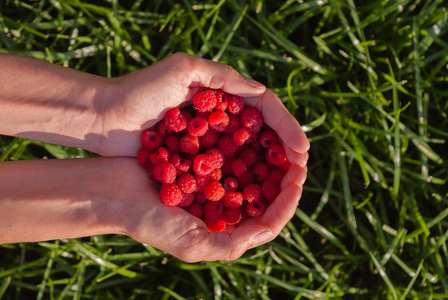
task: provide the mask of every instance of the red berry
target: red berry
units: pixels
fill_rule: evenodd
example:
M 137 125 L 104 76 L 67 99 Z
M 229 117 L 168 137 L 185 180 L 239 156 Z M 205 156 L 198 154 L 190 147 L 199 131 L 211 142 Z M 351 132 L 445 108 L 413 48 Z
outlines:
M 260 162 L 257 162 L 252 168 L 253 171 L 256 179 L 259 182 L 261 182 L 265 180 L 269 171 L 269 167 L 264 163 Z
M 180 139 L 179 144 L 180 151 L 185 153 L 192 154 L 197 154 L 199 150 L 200 146 L 198 137 L 192 135 L 188 133 L 187 133 Z
M 177 177 L 177 184 L 183 193 L 193 193 L 196 189 L 196 181 L 193 175 L 189 174 L 184 174 Z
M 149 164 L 149 156 L 150 158 L 151 151 L 145 148 L 141 148 L 138 152 L 137 154 L 137 158 L 139 165 L 145 169 L 147 169 Z
M 233 157 L 238 149 L 238 145 L 234 142 L 233 137 L 230 135 L 225 135 L 221 137 L 220 137 L 217 143 L 217 147 L 221 150 L 224 155 L 225 158 L 228 158 Z
M 243 199 L 249 202 L 250 203 L 260 200 L 262 192 L 260 186 L 256 184 L 250 184 L 244 188 L 243 193 Z
M 220 181 L 222 177 L 222 170 L 219 168 L 215 168 L 217 169 L 212 170 L 209 175 L 212 180 L 215 180 Z
M 201 175 L 208 175 L 214 168 L 215 170 L 215 161 L 213 161 L 209 155 L 205 154 L 200 154 L 198 155 L 197 155 L 193 162 L 193 169 L 196 174 Z
M 233 138 L 235 143 L 238 145 L 243 145 L 247 140 L 251 138 L 252 134 L 250 130 L 247 128 L 238 128 L 233 134 Z
M 225 208 L 221 217 L 221 219 L 229 225 L 234 225 L 238 223 L 242 220 L 242 217 L 243 211 L 241 207 L 237 207 L 239 208 Z
M 161 145 L 162 141 L 162 136 L 155 130 L 151 128 L 147 129 L 146 129 L 142 132 L 141 139 L 141 145 L 145 148 L 149 150 L 154 150 L 158 148 Z
M 276 199 L 276 198 L 279 194 L 279 190 L 276 184 L 275 185 L 272 181 L 266 180 L 262 182 L 261 187 L 261 192 L 263 197 L 267 200 L 271 202 Z
M 286 160 L 286 154 L 284 149 L 281 145 L 277 144 L 272 144 L 267 148 L 266 159 L 269 163 L 278 166 L 282 165 Z
M 202 205 L 201 205 L 197 203 L 193 203 L 185 209 L 194 216 L 198 218 L 202 218 L 203 214 L 203 209 Z
M 183 193 L 182 196 L 182 198 L 180 202 L 177 206 L 182 207 L 180 208 L 185 208 L 191 205 L 194 201 L 194 194 L 192 193 Z
M 266 179 L 273 182 L 275 184 L 280 185 L 280 184 L 284 177 L 286 173 L 283 169 L 277 167 L 270 169 L 270 171 L 269 171 Z
M 245 205 L 245 210 L 248 215 L 252 217 L 259 217 L 264 214 L 265 211 L 267 206 L 266 205 L 262 200 L 257 201 L 252 203 L 247 203 L 246 207 Z
M 236 208 L 241 206 L 243 202 L 243 194 L 240 192 L 226 191 L 222 199 L 222 202 L 225 207 L 232 208 Z
M 204 194 L 206 197 L 208 199 L 212 201 L 217 201 L 221 200 L 225 193 L 225 190 L 222 185 L 217 181 L 215 180 L 210 183 L 210 184 L 206 186 L 204 190 Z
M 205 219 L 204 222 L 206 224 L 207 228 L 210 232 L 220 232 L 224 230 L 226 226 L 226 222 L 222 220 L 211 220 Z
M 240 124 L 238 116 L 233 115 L 229 115 L 229 122 L 225 129 L 225 133 L 232 134 L 239 128 L 241 127 Z
M 160 121 L 157 125 L 157 130 L 162 137 L 164 137 L 172 134 L 173 130 L 166 124 L 164 120 L 162 121 Z
M 250 147 L 246 147 L 242 149 L 239 154 L 239 158 L 245 161 L 246 165 L 249 167 L 250 167 L 256 163 L 258 159 L 258 156 L 255 150 Z
M 150 160 L 152 164 L 156 166 L 162 163 L 170 161 L 171 155 L 169 150 L 163 147 L 159 147 L 159 148 L 150 154 Z
M 199 137 L 199 141 L 202 148 L 210 148 L 215 146 L 218 140 L 218 132 L 214 130 L 208 130 L 204 135 Z
M 206 119 L 201 117 L 194 117 L 187 121 L 187 132 L 194 136 L 202 136 L 207 132 L 208 128 L 208 123 Z
M 155 166 L 153 172 L 152 172 L 154 179 L 162 183 L 172 183 L 175 181 L 177 173 L 175 168 L 173 164 L 168 162 L 165 162 Z
M 174 154 L 173 154 L 170 161 L 172 162 L 175 167 L 178 175 L 185 174 L 189 172 L 190 172 L 192 163 L 191 162 L 191 161 L 180 156 L 180 155 L 176 153 Z
M 229 123 L 229 118 L 227 114 L 225 112 L 221 111 L 215 111 L 209 116 L 208 121 L 208 126 L 212 129 L 218 132 L 224 132 L 226 127 Z
M 267 130 L 263 132 L 262 132 L 259 139 L 259 143 L 265 148 L 268 148 L 270 145 L 279 143 L 279 138 L 277 133 L 273 130 Z
M 248 169 L 242 174 L 242 175 L 238 177 L 238 187 L 241 189 L 243 189 L 248 185 L 254 182 L 254 174 L 252 170 Z
M 207 201 L 204 205 L 203 207 L 204 219 L 207 220 L 215 221 L 219 219 L 222 215 L 224 210 L 224 207 L 221 201 Z
M 170 135 L 165 138 L 164 143 L 170 152 L 171 153 L 178 153 L 179 151 L 179 140 L 178 136 L 174 135 Z
M 246 163 L 241 159 L 236 159 L 232 161 L 232 170 L 235 175 L 235 176 L 239 177 L 240 176 L 246 171 L 247 167 Z
M 195 201 L 196 203 L 201 205 L 201 206 L 207 202 L 209 201 L 205 196 L 203 193 L 204 192 L 196 192 L 194 193 L 195 197 Z
M 238 180 L 234 177 L 227 177 L 224 179 L 223 186 L 226 191 L 235 191 L 238 187 Z
M 243 111 L 244 107 L 244 101 L 242 97 L 234 95 L 226 98 L 228 104 L 227 109 L 230 114 L 237 115 L 241 113 Z
M 208 150 L 207 149 L 206 153 L 209 157 L 210 160 L 213 165 L 214 168 L 220 168 L 223 166 L 225 159 L 223 154 L 221 150 L 217 148 L 213 148 Z
M 176 184 L 172 183 L 166 183 L 168 184 L 163 184 L 161 188 L 160 193 L 161 202 L 169 206 L 174 206 L 178 205 L 181 201 L 183 196 L 181 191 Z
M 193 98 L 192 100 L 194 105 L 198 111 L 203 112 L 210 111 L 215 108 L 217 101 L 216 97 L 213 91 L 214 90 L 208 90 L 206 91 L 197 93 Z
M 205 189 L 211 182 L 212 181 L 209 175 L 201 175 L 197 174 L 195 175 L 196 183 L 196 191 L 197 193 L 204 192 Z
M 228 104 L 225 98 L 225 92 L 221 90 L 217 90 L 215 94 L 217 101 L 217 103 L 215 109 L 221 111 L 225 111 L 227 108 Z
M 239 116 L 240 123 L 242 127 L 244 127 L 248 128 L 251 132 L 256 133 L 258 133 L 261 129 L 264 123 L 264 120 L 262 114 L 259 110 L 254 107 L 246 107 L 241 113 Z
M 176 132 L 180 132 L 185 129 L 187 124 L 186 123 L 187 121 L 184 114 L 182 114 L 180 110 L 176 108 L 171 108 L 173 109 L 168 110 L 166 114 L 165 115 L 165 122 L 168 127 L 172 130 Z

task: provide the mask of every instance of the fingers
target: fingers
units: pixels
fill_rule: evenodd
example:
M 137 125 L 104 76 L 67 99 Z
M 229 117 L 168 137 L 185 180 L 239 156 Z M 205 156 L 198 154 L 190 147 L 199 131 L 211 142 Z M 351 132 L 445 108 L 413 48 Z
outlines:
M 299 153 L 304 153 L 308 151 L 310 147 L 310 144 L 298 121 L 291 115 L 277 96 L 270 90 L 266 90 L 266 92 L 257 97 L 247 98 L 248 104 L 252 105 L 260 109 L 264 117 L 266 123 L 277 132 L 284 143 L 292 150 Z
M 266 89 L 264 85 L 251 79 L 249 79 L 240 74 L 234 69 L 231 66 L 204 59 L 188 55 L 184 53 L 177 53 L 169 57 L 169 60 L 180 68 L 180 79 L 183 83 L 184 86 L 193 88 L 204 87 L 215 89 L 221 89 L 228 93 L 239 95 L 245 97 L 252 96 L 256 96 L 264 93 Z

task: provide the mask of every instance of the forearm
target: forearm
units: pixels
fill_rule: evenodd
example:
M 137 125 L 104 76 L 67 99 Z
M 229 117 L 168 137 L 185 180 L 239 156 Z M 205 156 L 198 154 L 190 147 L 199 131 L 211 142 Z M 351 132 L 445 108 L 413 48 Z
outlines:
M 110 217 L 107 191 L 111 172 L 110 159 L 104 158 L 93 158 L 91 159 L 54 160 L 43 160 L 8 162 L 0 162 L 0 243 L 29 242 L 63 238 L 72 238 L 117 232 Z
M 105 78 L 100 77 L 52 64 L 29 58 L 0 54 L 0 120 L 0 134 L 23 137 L 63 145 L 83 148 L 93 151 L 101 135 L 101 121 L 98 117 L 108 96 L 108 85 Z

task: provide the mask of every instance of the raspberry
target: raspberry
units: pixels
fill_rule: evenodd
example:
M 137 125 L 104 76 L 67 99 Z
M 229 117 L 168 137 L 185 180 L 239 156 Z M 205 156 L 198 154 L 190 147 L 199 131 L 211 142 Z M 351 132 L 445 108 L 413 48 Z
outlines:
M 155 166 L 149 163 L 148 167 L 147 168 L 147 174 L 150 179 L 155 180 L 157 180 L 154 177 L 153 171 L 154 171 Z
M 170 152 L 171 153 L 175 153 L 179 152 L 179 138 L 175 135 L 170 135 L 165 138 L 164 143 Z
M 190 160 L 180 157 L 180 155 L 176 153 L 174 154 L 173 154 L 170 161 L 172 162 L 175 167 L 178 175 L 185 174 L 189 172 L 190 172 L 192 163 L 191 162 Z
M 176 184 L 172 183 L 166 183 L 168 184 L 163 184 L 161 188 L 160 193 L 161 202 L 169 206 L 175 206 L 179 204 L 181 202 L 182 198 L 182 193 L 178 186 Z
M 261 187 L 261 192 L 263 197 L 267 200 L 271 202 L 272 201 L 278 196 L 279 192 L 277 185 L 275 185 L 272 181 L 266 180 L 262 182 Z
M 229 122 L 225 129 L 225 133 L 232 134 L 239 128 L 241 127 L 240 124 L 238 116 L 233 115 L 229 115 Z
M 215 146 L 218 140 L 218 132 L 214 130 L 208 130 L 204 135 L 199 137 L 199 141 L 202 148 L 211 148 Z
M 193 203 L 185 209 L 194 216 L 198 218 L 202 218 L 203 214 L 203 209 L 202 205 L 201 205 L 197 203 Z
M 207 132 L 208 128 L 208 124 L 207 119 L 200 117 L 195 117 L 187 121 L 187 132 L 194 136 L 202 136 Z
M 252 168 L 253 171 L 258 182 L 261 182 L 265 180 L 269 171 L 269 170 L 268 166 L 264 163 L 260 162 L 257 162 Z
M 177 179 L 177 184 L 183 193 L 193 193 L 196 189 L 196 181 L 194 177 L 190 174 L 182 174 L 184 175 L 180 175 Z
M 227 108 L 228 104 L 226 100 L 225 99 L 225 92 L 221 90 L 217 90 L 215 94 L 217 101 L 217 103 L 215 109 L 221 111 L 225 111 Z
M 226 191 L 235 191 L 237 189 L 238 185 L 238 180 L 234 177 L 227 177 L 224 179 L 223 186 Z
M 236 115 L 240 114 L 243 110 L 244 106 L 244 102 L 243 98 L 239 96 L 234 95 L 226 98 L 228 104 L 227 109 L 230 114 Z
M 225 192 L 225 190 L 222 185 L 217 181 L 215 180 L 210 183 L 210 184 L 206 186 L 204 190 L 204 194 L 206 197 L 208 199 L 212 201 L 219 201 L 224 196 Z
M 168 127 L 175 132 L 180 132 L 185 129 L 187 124 L 185 123 L 187 122 L 184 114 L 181 114 L 180 110 L 176 108 L 171 108 L 173 109 L 168 110 L 166 114 L 165 115 L 165 122 Z
M 224 132 L 226 127 L 229 123 L 229 118 L 227 114 L 225 112 L 221 111 L 215 111 L 209 116 L 208 121 L 208 126 L 212 129 L 218 132 Z
M 260 200 L 262 192 L 260 186 L 256 184 L 250 184 L 244 188 L 243 193 L 243 199 L 249 202 L 250 203 L 256 202 L 256 201 Z
M 204 192 L 205 188 L 210 184 L 212 180 L 211 180 L 210 176 L 206 175 L 204 175 L 206 176 L 197 174 L 195 175 L 196 183 L 196 191 L 197 193 L 202 192 Z
M 266 209 L 266 204 L 261 200 L 251 203 L 247 203 L 246 207 L 245 205 L 245 210 L 248 215 L 252 217 L 259 217 L 264 214 L 264 213 Z
M 242 149 L 239 154 L 239 158 L 245 161 L 246 165 L 249 167 L 250 167 L 256 163 L 258 159 L 258 156 L 255 150 L 249 147 L 246 147 Z
M 156 166 L 162 163 L 170 161 L 171 155 L 169 150 L 163 147 L 159 147 L 157 150 L 151 153 L 149 158 L 150 158 L 151 163 Z
M 209 232 L 220 232 L 224 230 L 226 226 L 226 222 L 222 220 L 211 220 L 205 219 L 204 222 L 206 225 Z
M 221 217 L 221 219 L 229 225 L 234 225 L 240 222 L 242 218 L 243 211 L 240 206 L 237 208 L 225 208 Z
M 145 148 L 149 150 L 154 150 L 158 148 L 161 145 L 162 141 L 162 136 L 155 130 L 151 128 L 144 130 L 141 137 L 141 145 Z
M 225 158 L 229 158 L 235 155 L 235 154 L 238 149 L 238 145 L 236 145 L 231 135 L 224 135 L 219 139 L 217 143 L 217 147 L 221 150 L 224 155 Z
M 154 178 L 158 181 L 162 183 L 172 183 L 175 181 L 176 177 L 176 170 L 173 164 L 168 162 L 166 162 L 158 165 L 154 167 L 154 169 L 152 173 Z
M 284 149 L 281 145 L 277 144 L 272 144 L 274 145 L 269 145 L 268 149 L 267 147 L 266 159 L 269 163 L 278 166 L 282 165 L 286 160 L 286 154 Z
M 222 151 L 217 148 L 213 148 L 208 150 L 207 149 L 206 153 L 209 157 L 214 168 L 220 168 L 223 166 L 225 159 L 223 154 Z
M 198 111 L 203 112 L 210 111 L 214 108 L 215 108 L 217 101 L 216 97 L 213 91 L 212 90 L 208 90 L 206 91 L 197 93 L 193 98 L 192 100 L 194 105 Z
M 217 169 L 212 170 L 209 175 L 212 180 L 217 180 L 217 181 L 221 180 L 222 176 L 222 170 L 219 168 L 215 168 Z
M 238 177 L 238 185 L 240 189 L 243 189 L 248 185 L 254 182 L 254 174 L 252 170 L 248 169 L 242 174 L 242 175 Z
M 241 206 L 243 202 L 243 194 L 240 192 L 226 191 L 222 199 L 222 202 L 225 207 L 232 208 L 236 208 Z
M 193 162 L 193 169 L 196 174 L 201 175 L 208 175 L 214 168 L 215 170 L 215 163 L 209 155 L 205 154 L 201 154 L 197 155 Z
M 283 179 L 286 173 L 283 169 L 276 167 L 277 168 L 273 168 L 269 171 L 266 179 L 273 182 L 274 184 L 279 185 Z
M 262 114 L 259 110 L 253 107 L 246 107 L 241 113 L 239 116 L 240 123 L 242 127 L 244 127 L 248 128 L 251 132 L 256 133 L 258 133 L 261 129 L 263 125 L 264 121 Z
M 149 164 L 149 157 L 151 153 L 150 150 L 149 150 L 145 148 L 141 148 L 138 152 L 137 154 L 137 158 L 139 165 L 145 169 L 147 169 Z
M 261 134 L 259 138 L 259 142 L 264 148 L 268 148 L 269 146 L 270 145 L 279 143 L 279 138 L 276 132 L 272 130 L 267 130 L 262 133 Z
M 195 197 L 195 203 L 200 204 L 201 206 L 207 202 L 209 201 L 202 192 L 196 192 L 194 193 Z
M 203 208 L 204 218 L 206 220 L 214 221 L 217 220 L 222 216 L 224 209 L 224 207 L 221 201 L 208 201 L 204 204 Z
M 232 161 L 232 169 L 234 174 L 238 177 L 240 176 L 246 171 L 247 167 L 246 163 L 241 159 L 236 159 Z
M 233 134 L 233 139 L 236 144 L 240 146 L 241 145 L 243 145 L 246 141 L 252 137 L 252 135 L 251 131 L 247 128 L 238 128 Z
M 199 144 L 199 140 L 197 136 L 194 136 L 188 133 L 187 133 L 180 139 L 179 144 L 180 151 L 185 153 L 192 154 L 197 154 L 199 150 L 200 146 Z
M 177 206 L 182 207 L 180 208 L 185 208 L 191 205 L 194 201 L 194 194 L 192 193 L 183 193 L 182 196 L 182 198 L 180 202 Z
M 164 122 L 166 121 L 160 121 L 157 125 L 157 130 L 159 134 L 163 137 L 167 136 L 172 134 L 173 130 Z

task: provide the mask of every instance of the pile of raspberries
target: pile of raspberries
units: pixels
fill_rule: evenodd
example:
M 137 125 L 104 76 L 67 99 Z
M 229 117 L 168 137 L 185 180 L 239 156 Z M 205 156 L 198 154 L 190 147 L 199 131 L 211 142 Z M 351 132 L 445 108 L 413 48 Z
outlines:
M 209 231 L 223 231 L 227 225 L 235 225 L 250 217 L 260 217 L 279 194 L 279 185 L 290 165 L 287 160 L 285 150 L 280 144 L 278 134 L 265 124 L 262 113 L 254 107 L 245 105 L 243 97 L 229 94 L 221 90 L 208 90 L 197 93 L 192 99 L 192 105 L 183 109 L 172 108 L 167 111 L 164 119 L 154 126 L 143 131 L 141 137 L 141 148 L 137 155 L 138 162 L 147 172 L 149 177 L 160 184 L 160 201 L 166 205 L 180 207 L 204 221 Z

